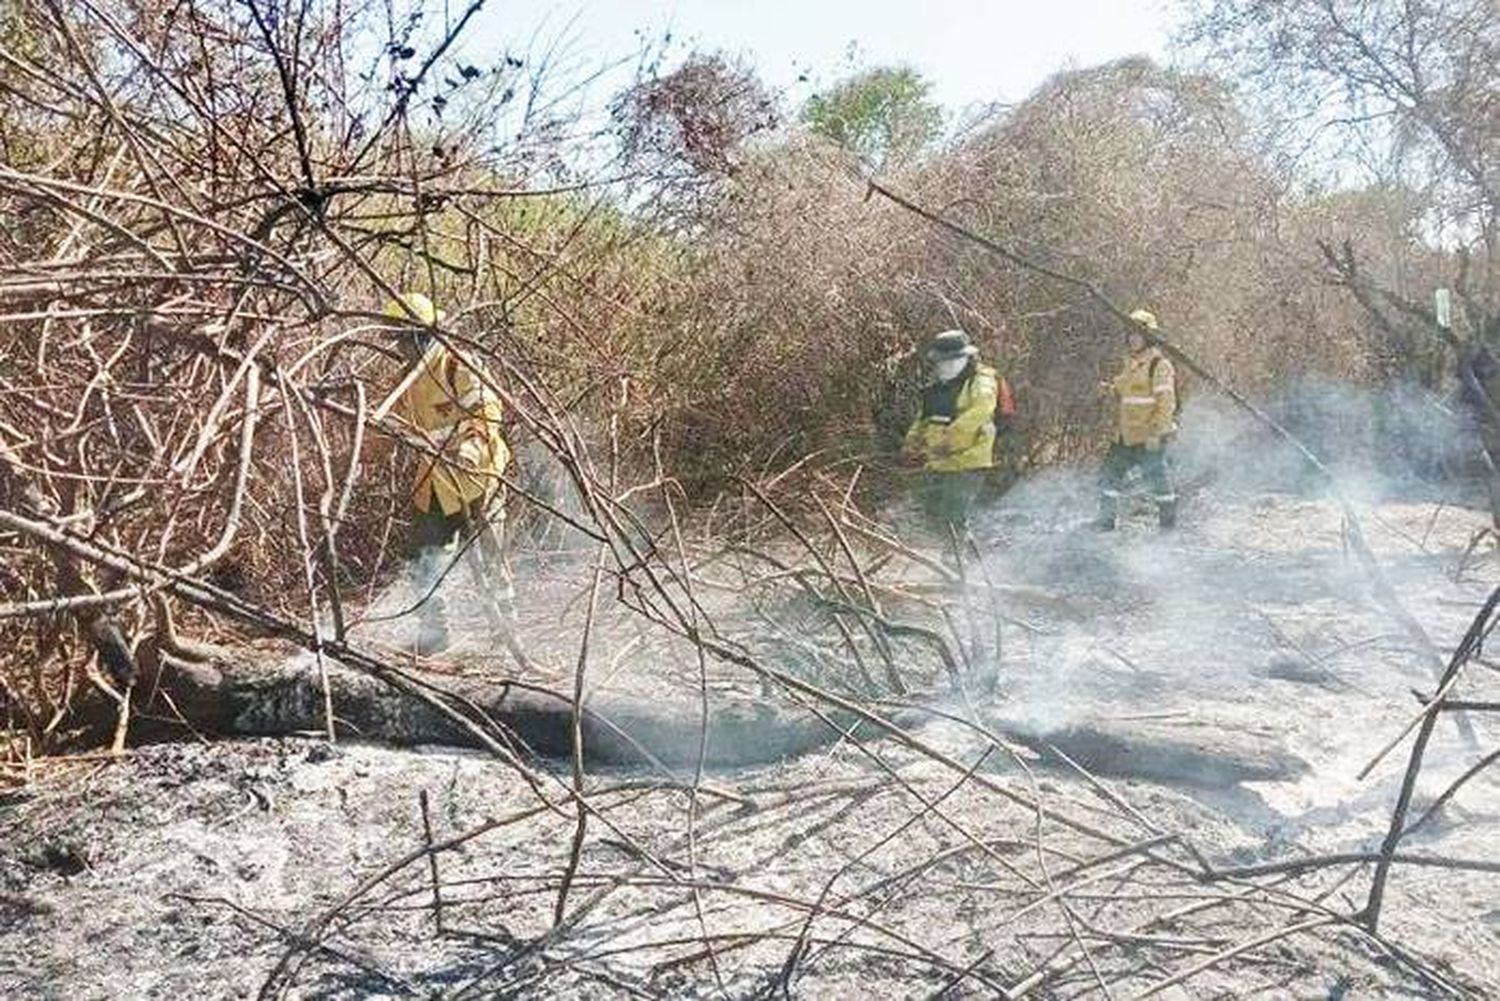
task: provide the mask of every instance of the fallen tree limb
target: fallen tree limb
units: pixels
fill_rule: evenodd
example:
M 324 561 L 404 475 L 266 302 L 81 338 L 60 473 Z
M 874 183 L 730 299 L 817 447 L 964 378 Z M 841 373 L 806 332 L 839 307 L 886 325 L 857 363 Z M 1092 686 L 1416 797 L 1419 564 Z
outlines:
M 1455 651 L 1439 684 L 1438 693 L 1425 712 L 1411 751 L 1398 796 L 1380 852 L 1364 915 L 1365 922 L 1372 934 L 1377 931 L 1388 876 L 1402 838 L 1407 834 L 1406 819 L 1422 767 L 1424 756 L 1438 718 L 1443 698 L 1469 659 L 1478 652 L 1484 640 L 1494 628 L 1494 618 L 1500 606 L 1500 587 L 1496 587 L 1470 625 L 1463 639 Z
M 1306 858 L 1221 869 L 1214 873 L 1216 879 L 1239 879 L 1278 874 L 1296 874 L 1329 867 L 1375 863 L 1387 861 L 1392 864 L 1488 873 L 1500 873 L 1500 861 L 1480 859 L 1467 859 L 1404 853 L 1386 855 L 1379 852 L 1352 852 L 1315 856 Z
M 532 775 L 520 760 L 527 752 L 564 758 L 573 752 L 573 698 L 538 686 L 457 676 L 416 676 L 344 641 L 322 640 L 337 719 L 351 735 L 398 744 L 438 743 L 487 749 Z M 228 735 L 266 735 L 321 731 L 325 717 L 323 685 L 317 672 L 284 656 L 229 652 L 199 663 L 164 655 L 136 688 L 140 702 L 135 724 L 138 737 L 160 739 L 193 730 Z M 887 718 L 779 670 L 769 669 L 731 647 L 699 637 L 713 656 L 767 675 L 787 689 L 830 707 L 823 713 L 793 716 L 764 705 L 721 707 L 709 716 L 704 761 L 716 767 L 772 762 L 828 745 L 859 719 L 936 761 L 951 761 L 904 730 L 924 713 L 916 706 Z M 1211 784 L 1294 775 L 1302 764 L 1292 759 L 1247 764 L 1181 748 L 1157 747 L 1084 725 L 1048 730 L 1011 720 L 997 724 L 1003 735 L 1040 749 L 1053 744 L 1097 773 L 1182 781 L 1181 753 L 1195 754 L 1195 769 L 1186 778 Z M 686 767 L 698 761 L 703 724 L 696 714 L 663 712 L 660 706 L 592 703 L 581 711 L 583 743 L 591 762 Z M 304 628 L 203 582 L 176 576 L 135 556 L 116 553 L 40 521 L 0 509 L 0 526 L 25 533 L 75 556 L 310 649 L 319 640 Z M 84 726 L 112 723 L 113 714 L 79 707 Z
M 1334 918 L 1319 916 L 1274 930 L 1227 948 L 1180 972 L 1157 982 L 1145 990 L 1133 996 L 1133 1001 L 1143 1001 L 1190 979 L 1218 964 L 1287 937 L 1337 923 Z
M 1402 835 L 1404 837 L 1411 834 L 1440 813 L 1443 807 L 1473 778 L 1500 761 L 1500 748 L 1486 755 L 1469 767 L 1459 778 L 1455 780 L 1437 797 L 1420 817 L 1405 828 Z

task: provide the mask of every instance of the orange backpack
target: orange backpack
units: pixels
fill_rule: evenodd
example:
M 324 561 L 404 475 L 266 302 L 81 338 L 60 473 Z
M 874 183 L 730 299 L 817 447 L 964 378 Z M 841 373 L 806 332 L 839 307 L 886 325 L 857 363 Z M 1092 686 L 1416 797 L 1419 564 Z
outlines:
M 1013 418 L 1017 412 L 1016 402 L 1008 380 L 1003 377 L 997 375 L 997 394 L 996 417 L 1006 419 Z

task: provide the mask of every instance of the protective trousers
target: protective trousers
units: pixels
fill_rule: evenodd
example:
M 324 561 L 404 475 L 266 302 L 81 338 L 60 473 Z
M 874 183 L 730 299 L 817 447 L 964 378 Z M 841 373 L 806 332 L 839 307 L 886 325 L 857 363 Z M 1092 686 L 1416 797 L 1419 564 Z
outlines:
M 982 470 L 944 472 L 926 471 L 923 476 L 921 495 L 923 510 L 932 528 L 946 538 L 955 533 L 961 539 L 968 530 L 970 512 L 979 494 L 986 472 Z
M 438 653 L 449 644 L 448 616 L 442 588 L 457 563 L 463 561 L 479 592 L 488 627 L 521 659 L 515 635 L 514 594 L 509 570 L 501 548 L 505 513 L 499 497 L 488 503 L 480 499 L 451 514 L 445 514 L 435 502 L 426 512 L 415 512 L 412 541 L 417 551 L 412 578 L 418 604 L 418 651 L 425 654 Z
M 1169 479 L 1164 446 L 1152 450 L 1143 445 L 1126 445 L 1117 441 L 1112 445 L 1104 463 L 1100 484 L 1100 504 L 1098 527 L 1111 530 L 1115 525 L 1118 503 L 1124 483 L 1131 470 L 1138 467 L 1147 486 L 1151 491 L 1158 509 L 1159 524 L 1164 528 L 1174 527 L 1176 519 L 1176 496 Z

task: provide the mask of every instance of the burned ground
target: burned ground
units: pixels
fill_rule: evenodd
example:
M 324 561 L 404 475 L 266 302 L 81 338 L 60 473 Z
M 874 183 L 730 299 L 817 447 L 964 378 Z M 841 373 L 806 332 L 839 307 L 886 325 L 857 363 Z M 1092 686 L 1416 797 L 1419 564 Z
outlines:
M 862 725 L 801 758 L 706 774 L 695 797 L 692 770 L 589 769 L 590 821 L 560 929 L 553 915 L 575 832 L 566 762 L 538 762 L 535 791 L 512 770 L 474 753 L 279 739 L 139 748 L 121 762 L 71 764 L 5 806 L 0 991 L 15 997 L 252 997 L 266 984 L 290 997 L 748 995 L 785 988 L 794 996 L 1089 995 L 1109 984 L 1114 996 L 1223 997 L 1431 997 L 1499 994 L 1500 875 L 1398 865 L 1378 940 L 1347 919 L 1366 893 L 1368 865 L 1228 879 L 1225 869 L 1377 847 L 1395 798 L 1404 747 L 1360 782 L 1355 774 L 1413 715 L 1433 676 L 1346 554 L 1340 509 L 1319 497 L 1211 486 L 1192 501 L 1183 532 L 1159 537 L 1142 511 L 1109 537 L 1079 530 L 1085 486 L 1064 473 L 1025 485 L 985 515 L 978 529 L 988 577 L 1005 581 L 1001 669 L 995 694 L 930 702 L 903 718 L 915 746 Z M 1464 508 L 1392 496 L 1360 507 L 1368 540 L 1404 601 L 1442 649 L 1451 649 L 1496 575 L 1493 555 L 1463 556 L 1486 518 Z M 1405 841 L 1404 853 L 1448 859 L 1494 860 L 1500 845 L 1500 793 L 1482 776 Z M 605 630 L 590 704 L 660 698 L 696 669 Z M 1415 816 L 1480 754 L 1443 723 L 1419 784 Z M 528 608 L 524 575 L 521 617 L 536 649 L 569 649 L 581 610 L 557 616 L 555 596 Z M 800 711 L 759 680 L 713 665 L 710 699 L 772 700 L 782 713 Z M 418 794 L 427 794 L 434 840 L 464 839 L 436 853 L 442 908 L 434 907 Z M 1098 755 L 1085 775 L 1051 751 L 1083 726 Z M 1232 781 L 1216 767 L 1270 761 L 1276 781 Z M 1458 696 L 1480 698 L 1495 678 L 1485 669 Z

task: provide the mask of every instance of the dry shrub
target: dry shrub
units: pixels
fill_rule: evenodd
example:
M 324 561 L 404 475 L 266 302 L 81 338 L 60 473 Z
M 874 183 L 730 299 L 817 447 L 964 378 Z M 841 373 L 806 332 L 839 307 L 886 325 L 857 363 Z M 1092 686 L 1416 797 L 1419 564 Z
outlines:
M 895 240 L 881 230 L 882 220 L 900 222 L 890 213 L 862 204 L 860 189 L 837 171 L 827 152 L 810 143 L 775 148 L 752 166 L 753 179 L 736 191 L 725 226 L 701 239 L 698 264 L 679 289 L 673 308 L 663 318 L 665 342 L 656 376 L 667 406 L 664 443 L 677 469 L 705 487 L 717 477 L 786 465 L 829 445 L 843 452 L 870 452 L 871 391 L 881 389 L 881 380 L 870 378 L 904 349 L 905 337 L 871 302 L 876 283 L 884 281 L 894 265 Z
M 622 151 L 593 178 L 565 169 L 571 122 L 520 109 L 514 95 L 545 82 L 523 59 L 506 54 L 492 67 L 469 67 L 405 13 L 315 4 L 279 20 L 264 3 L 28 0 L 5 7 L 0 193 L 0 510 L 42 512 L 107 545 L 307 619 L 335 598 L 355 602 L 399 564 L 413 449 L 368 427 L 356 452 L 357 414 L 375 406 L 401 370 L 380 307 L 392 288 L 425 289 L 451 312 L 449 331 L 484 359 L 510 397 L 515 442 L 572 454 L 615 427 L 626 459 L 707 499 L 735 474 L 760 475 L 814 458 L 882 468 L 911 415 L 917 344 L 939 328 L 965 326 L 1018 387 L 1023 417 L 1014 448 L 1019 469 L 1089 454 L 1104 440 L 1108 416 L 1093 389 L 1120 349 L 1114 323 L 1068 291 L 947 236 L 864 190 L 849 155 L 805 134 L 773 133 L 770 100 L 743 67 L 709 56 L 631 90 L 612 106 Z M 1362 314 L 1327 286 L 1311 238 L 1401 230 L 1400 201 L 1294 197 L 1247 143 L 1233 104 L 1215 82 L 1132 61 L 1058 76 L 1023 105 L 984 122 L 891 180 L 967 225 L 1093 280 L 1126 303 L 1150 305 L 1209 364 L 1254 391 L 1308 369 L 1362 381 L 1379 374 Z M 8 713 L 23 703 L 30 722 L 54 726 L 93 651 L 74 617 L 23 613 L 0 621 Z M 0 534 L 0 596 L 7 605 L 122 587 L 109 573 L 79 575 L 34 541 Z M 147 605 L 134 594 L 114 605 L 127 638 L 149 633 Z M 344 40 L 364 30 L 390 43 L 357 68 Z M 1390 238 L 1392 270 L 1411 252 L 1401 237 Z
M 415 450 L 385 430 L 361 426 L 401 374 L 395 327 L 378 312 L 395 288 L 427 290 L 450 312 L 446 333 L 471 347 L 511 393 L 517 426 L 567 433 L 555 417 L 629 375 L 619 360 L 637 350 L 622 329 L 639 320 L 656 256 L 617 206 L 632 195 L 556 169 L 562 123 L 530 108 L 502 123 L 516 91 L 532 87 L 535 108 L 550 107 L 544 70 L 506 52 L 485 68 L 467 65 L 413 8 L 312 4 L 292 10 L 259 2 L 110 0 L 84 5 L 30 0 L 5 7 L 0 142 L 8 154 L 0 185 L 0 510 L 62 523 L 103 545 L 309 621 L 338 600 L 357 602 L 399 563 Z M 150 633 L 148 605 L 115 574 L 84 568 L 19 531 L 0 532 L 0 635 L 7 704 L 39 729 L 66 730 L 66 706 L 95 650 L 81 619 L 29 610 L 16 604 L 103 591 L 127 645 Z M 388 39 L 388 44 L 351 50 L 351 38 Z
M 881 462 L 911 417 L 915 347 L 940 328 L 964 326 L 1012 381 L 1023 411 L 1012 460 L 1022 468 L 1091 454 L 1107 439 L 1109 414 L 1095 387 L 1117 365 L 1123 338 L 1116 322 L 1071 289 L 963 243 L 878 198 L 868 201 L 850 156 L 813 137 L 798 137 L 763 150 L 753 169 L 738 174 L 727 218 L 698 241 L 699 259 L 664 324 L 673 352 L 658 371 L 670 409 L 662 420 L 674 465 L 705 487 L 820 450 Z M 1409 369 L 1382 361 L 1389 341 L 1347 295 L 1330 285 L 1315 240 L 1377 236 L 1378 259 L 1411 269 L 1410 214 L 1390 199 L 1321 197 L 1296 193 L 1257 151 L 1227 89 L 1216 81 L 1131 60 L 1056 76 L 1027 101 L 969 129 L 964 137 L 889 182 L 977 232 L 1094 282 L 1127 308 L 1149 306 L 1186 347 L 1243 391 L 1269 394 L 1286 381 L 1313 375 L 1367 384 Z

